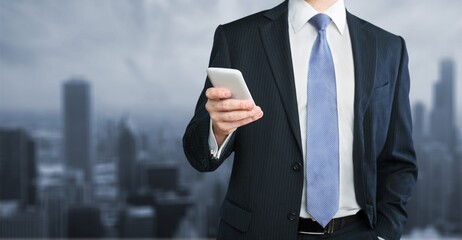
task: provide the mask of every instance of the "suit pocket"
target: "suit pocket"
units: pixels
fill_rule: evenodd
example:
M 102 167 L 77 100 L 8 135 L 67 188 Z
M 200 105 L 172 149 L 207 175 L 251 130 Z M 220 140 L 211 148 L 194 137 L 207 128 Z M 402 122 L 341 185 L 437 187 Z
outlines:
M 221 208 L 221 216 L 224 221 L 233 227 L 237 229 L 242 232 L 246 232 L 248 229 L 250 224 L 251 218 L 251 212 L 247 211 L 225 199 Z
M 385 98 L 390 95 L 389 86 L 389 82 L 387 81 L 379 86 L 374 88 L 373 93 L 371 99 L 371 101 L 376 101 Z

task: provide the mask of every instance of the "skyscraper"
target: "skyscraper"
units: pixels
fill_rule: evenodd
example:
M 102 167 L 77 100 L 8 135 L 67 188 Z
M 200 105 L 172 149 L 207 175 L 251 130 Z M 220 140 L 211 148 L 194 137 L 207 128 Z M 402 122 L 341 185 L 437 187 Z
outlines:
M 453 151 L 456 147 L 456 137 L 455 116 L 454 101 L 455 103 L 454 92 L 454 86 L 455 88 L 454 80 L 455 76 L 454 69 L 454 64 L 453 60 L 448 58 L 441 61 L 441 66 L 440 79 L 435 85 L 434 89 L 433 110 L 431 117 L 431 133 L 435 140 L 448 147 L 448 150 Z
M 421 103 L 416 103 L 413 108 L 413 117 L 415 146 L 419 164 L 419 174 L 414 196 L 408 206 L 409 214 L 407 229 L 432 227 L 443 234 L 461 233 L 462 220 L 460 203 L 462 198 L 461 181 L 462 159 L 457 150 L 457 131 L 455 111 L 456 107 L 455 94 L 455 62 L 450 58 L 441 60 L 439 78 L 433 89 L 433 107 L 429 112 L 429 131 L 427 131 L 425 106 Z
M 103 237 L 103 227 L 101 222 L 100 211 L 97 207 L 93 206 L 71 206 L 68 211 L 67 228 L 67 233 L 69 238 L 80 238 L 84 239 L 95 238 L 99 238 Z
M 418 143 L 420 143 L 425 135 L 425 120 L 424 122 L 425 116 L 425 107 L 423 103 L 419 102 L 414 105 L 413 110 L 413 124 L 414 132 L 413 130 L 414 136 L 414 140 Z
M 72 79 L 65 82 L 63 86 L 63 108 L 64 130 L 64 154 L 67 168 L 73 171 L 77 170 L 82 172 L 86 181 L 90 181 L 91 177 L 91 142 L 90 137 L 91 133 L 90 114 L 91 103 L 90 88 L 88 82 L 82 79 Z
M 134 191 L 135 181 L 134 170 L 135 172 L 136 150 L 136 139 L 134 134 L 133 129 L 128 120 L 125 118 L 120 122 L 119 129 L 119 135 L 117 148 L 118 162 L 118 177 L 120 189 L 122 196 L 127 194 L 132 191 Z
M 31 137 L 24 131 L 19 129 L 10 130 L 4 129 L 0 129 L 0 201 L 14 201 L 21 207 L 31 206 L 36 204 L 36 178 L 37 174 L 36 157 L 35 144 Z

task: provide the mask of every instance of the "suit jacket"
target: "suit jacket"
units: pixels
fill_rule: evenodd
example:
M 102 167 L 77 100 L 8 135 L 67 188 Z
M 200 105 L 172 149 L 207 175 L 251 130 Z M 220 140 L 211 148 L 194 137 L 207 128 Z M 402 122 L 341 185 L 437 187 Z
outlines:
M 216 30 L 209 66 L 240 69 L 257 105 L 261 107 L 265 114 L 260 120 L 237 129 L 219 159 L 212 159 L 208 143 L 210 117 L 204 106 L 207 101 L 204 90 L 212 86 L 208 78 L 197 104 L 194 116 L 187 127 L 183 140 L 184 151 L 190 164 L 199 171 L 214 171 L 234 151 L 234 162 L 226 196 L 222 205 L 218 239 L 296 239 L 304 177 L 300 127 L 288 31 L 288 4 L 287 0 L 275 8 L 252 15 L 225 25 L 220 25 Z M 369 226 L 377 231 L 378 235 L 387 239 L 399 239 L 407 217 L 405 207 L 416 181 L 417 171 L 415 153 L 413 148 L 409 93 L 410 83 L 408 69 L 408 59 L 404 40 L 348 13 L 347 20 L 350 31 L 354 62 L 355 82 L 353 158 L 355 192 L 358 203 L 367 216 Z

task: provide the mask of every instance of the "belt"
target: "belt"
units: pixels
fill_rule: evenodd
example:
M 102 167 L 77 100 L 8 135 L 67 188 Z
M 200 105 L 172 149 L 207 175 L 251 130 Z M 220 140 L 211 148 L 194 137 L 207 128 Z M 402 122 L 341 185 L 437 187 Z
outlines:
M 299 223 L 298 230 L 300 234 L 313 234 L 317 235 L 326 234 L 332 233 L 339 230 L 340 229 L 357 221 L 361 218 L 359 212 L 358 214 L 339 218 L 335 218 L 330 221 L 326 227 L 322 227 L 319 223 L 311 219 L 303 218 L 299 218 Z

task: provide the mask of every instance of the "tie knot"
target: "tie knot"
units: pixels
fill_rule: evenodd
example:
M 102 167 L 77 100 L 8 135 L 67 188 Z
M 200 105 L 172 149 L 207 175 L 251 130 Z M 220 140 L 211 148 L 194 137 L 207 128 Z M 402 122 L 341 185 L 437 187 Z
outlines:
M 318 32 L 320 31 L 324 31 L 327 27 L 331 20 L 329 16 L 325 14 L 320 13 L 312 17 L 309 21 L 309 23 L 313 25 Z

